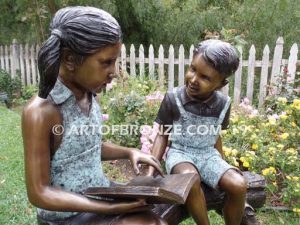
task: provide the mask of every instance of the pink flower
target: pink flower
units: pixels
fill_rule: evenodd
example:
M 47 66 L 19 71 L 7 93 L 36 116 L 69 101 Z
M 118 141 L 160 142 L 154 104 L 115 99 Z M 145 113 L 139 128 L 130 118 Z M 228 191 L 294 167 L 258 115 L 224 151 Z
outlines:
M 147 137 L 151 135 L 152 131 L 152 130 L 151 126 L 148 125 L 145 125 L 141 126 L 140 134 L 141 132 L 142 136 L 147 136 Z
M 149 138 L 153 143 L 157 135 L 157 132 L 152 132 L 152 133 L 149 137 Z
M 140 138 L 140 142 L 143 144 L 148 141 L 148 138 L 147 138 L 143 136 Z
M 278 114 L 274 114 L 270 116 L 268 116 L 269 119 L 272 118 L 276 120 L 280 119 L 279 118 Z
M 113 84 L 112 83 L 108 83 L 106 86 L 106 90 L 108 91 L 112 89 L 113 88 Z
M 163 96 L 158 90 L 157 92 L 155 92 L 147 96 L 146 95 L 146 100 L 149 101 L 154 101 L 158 100 L 160 101 L 164 98 L 164 94 Z
M 109 114 L 102 114 L 102 121 L 107 121 L 109 118 Z

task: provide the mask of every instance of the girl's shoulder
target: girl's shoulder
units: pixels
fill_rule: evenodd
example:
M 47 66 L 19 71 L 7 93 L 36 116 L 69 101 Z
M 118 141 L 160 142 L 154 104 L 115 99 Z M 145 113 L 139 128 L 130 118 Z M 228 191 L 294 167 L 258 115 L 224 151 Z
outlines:
M 44 99 L 37 96 L 33 96 L 25 106 L 24 106 L 22 114 L 22 120 L 29 121 L 34 124 L 35 123 L 49 123 L 56 122 L 61 120 L 61 115 L 56 105 L 49 99 Z

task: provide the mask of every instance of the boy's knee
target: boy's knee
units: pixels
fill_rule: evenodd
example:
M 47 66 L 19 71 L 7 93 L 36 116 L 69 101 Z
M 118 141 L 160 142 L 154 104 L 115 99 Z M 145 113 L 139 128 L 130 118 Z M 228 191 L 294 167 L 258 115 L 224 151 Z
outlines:
M 229 194 L 236 195 L 242 195 L 246 193 L 247 189 L 247 182 L 244 177 L 235 171 L 233 170 L 229 170 L 222 179 L 221 184 L 220 184 L 222 189 Z
M 235 179 L 231 186 L 233 187 L 229 188 L 229 192 L 233 194 L 240 195 L 242 195 L 246 193 L 247 191 L 247 183 L 244 177 L 238 174 L 235 178 Z

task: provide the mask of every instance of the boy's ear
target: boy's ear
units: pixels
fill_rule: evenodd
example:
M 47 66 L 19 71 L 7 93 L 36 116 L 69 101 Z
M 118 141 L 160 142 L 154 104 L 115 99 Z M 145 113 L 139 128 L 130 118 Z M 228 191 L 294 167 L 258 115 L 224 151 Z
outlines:
M 65 65 L 66 68 L 70 71 L 74 71 L 75 69 L 75 57 L 73 53 L 68 49 L 64 49 L 63 52 L 62 57 L 62 61 Z
M 229 82 L 227 79 L 224 79 L 221 84 L 219 88 L 221 88 L 227 85 Z

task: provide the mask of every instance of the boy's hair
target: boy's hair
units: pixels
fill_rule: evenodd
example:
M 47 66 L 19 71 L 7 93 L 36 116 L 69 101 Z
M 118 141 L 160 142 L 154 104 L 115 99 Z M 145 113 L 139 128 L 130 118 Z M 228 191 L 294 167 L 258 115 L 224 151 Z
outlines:
M 38 65 L 40 76 L 38 97 L 46 98 L 56 82 L 61 61 L 62 49 L 68 49 L 75 55 L 75 63 L 82 63 L 86 57 L 95 53 L 100 49 L 107 46 L 112 45 L 120 41 L 121 41 L 121 29 L 116 19 L 106 12 L 98 8 L 90 7 L 77 6 L 75 7 L 67 7 L 59 10 L 51 21 L 50 28 L 51 33 L 49 38 L 43 43 L 38 55 Z
M 237 51 L 232 45 L 226 42 L 220 40 L 210 39 L 211 40 L 206 40 L 199 43 L 195 48 L 193 54 L 195 56 L 199 54 L 201 54 L 201 55 L 205 61 L 221 74 L 224 78 L 225 79 L 234 73 L 237 69 L 239 65 L 239 59 Z

